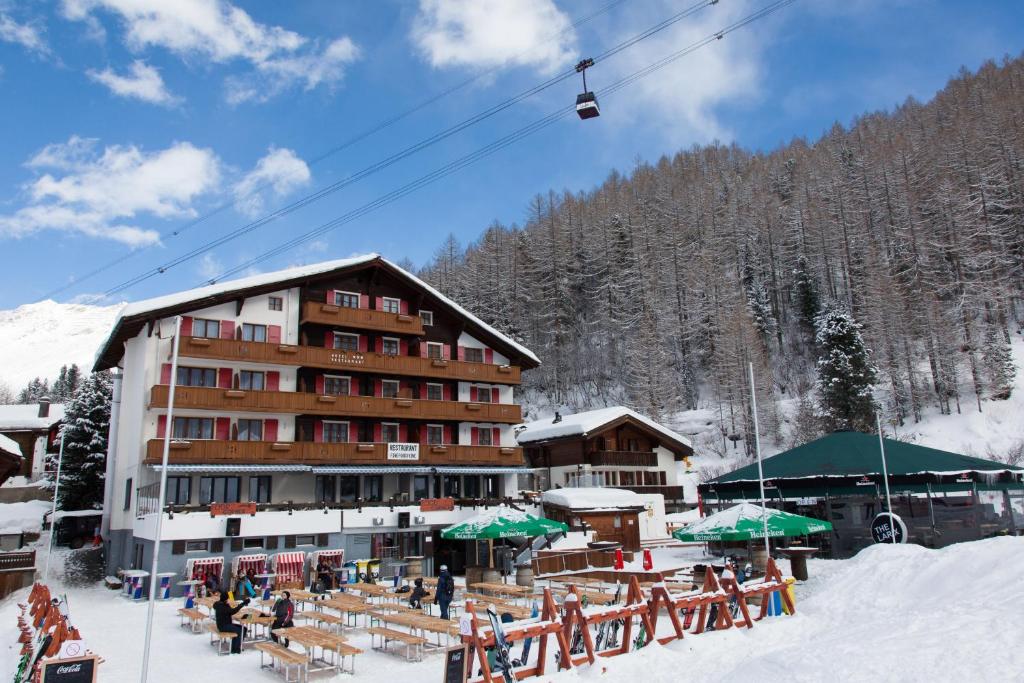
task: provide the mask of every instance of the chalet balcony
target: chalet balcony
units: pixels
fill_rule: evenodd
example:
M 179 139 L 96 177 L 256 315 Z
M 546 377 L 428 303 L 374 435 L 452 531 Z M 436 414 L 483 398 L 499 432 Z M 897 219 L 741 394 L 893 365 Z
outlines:
M 520 367 L 451 360 L 446 360 L 365 352 L 354 352 L 319 347 L 249 342 L 236 340 L 183 337 L 180 350 L 181 357 L 319 368 L 336 372 L 348 370 L 381 374 L 498 384 L 519 384 L 521 380 Z
M 320 302 L 306 301 L 302 306 L 300 323 L 314 323 L 398 334 L 421 335 L 425 332 L 419 316 L 366 309 L 349 308 Z
M 684 491 L 682 486 L 640 485 L 616 485 L 615 488 L 625 489 L 640 494 L 662 494 L 666 501 L 682 501 L 684 498 Z
M 419 460 L 398 462 L 387 460 L 387 443 L 262 442 L 256 441 L 194 440 L 190 441 L 174 440 L 170 443 L 169 464 L 205 464 L 237 465 L 250 464 L 302 465 L 374 465 L 487 466 L 520 467 L 525 465 L 522 448 L 512 447 L 420 444 Z M 163 439 L 150 439 L 147 444 L 145 464 L 160 464 L 162 460 Z
M 474 403 L 357 396 L 324 396 L 314 393 L 267 391 L 253 391 L 182 386 L 176 387 L 175 409 L 197 409 L 225 412 L 255 412 L 375 418 L 433 420 L 516 424 L 522 421 L 521 407 L 516 404 Z M 154 385 L 151 391 L 149 408 L 166 408 L 168 404 L 169 385 Z
M 587 454 L 587 461 L 593 466 L 624 466 L 647 467 L 656 467 L 658 463 L 657 453 L 651 452 L 612 451 L 598 451 Z

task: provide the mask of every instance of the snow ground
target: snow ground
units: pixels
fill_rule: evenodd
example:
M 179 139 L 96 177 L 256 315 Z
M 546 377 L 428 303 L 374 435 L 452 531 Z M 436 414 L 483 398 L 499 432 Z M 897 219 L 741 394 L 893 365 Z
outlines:
M 797 586 L 797 615 L 758 622 L 754 628 L 692 635 L 664 646 L 652 645 L 637 653 L 601 660 L 597 665 L 535 679 L 562 683 L 577 680 L 676 682 L 684 671 L 687 681 L 755 680 L 760 681 L 910 681 L 1019 680 L 1024 667 L 1024 650 L 1020 646 L 1020 608 L 1024 603 L 1024 585 L 1018 578 L 1024 555 L 1024 538 L 1004 537 L 931 550 L 916 546 L 872 546 L 850 560 L 811 560 L 809 581 Z M 88 646 L 106 659 L 100 670 L 104 683 L 127 683 L 138 679 L 146 605 L 129 603 L 105 588 L 69 589 L 55 584 L 56 593 L 66 593 L 73 622 L 80 628 Z M 185 680 L 196 683 L 242 680 L 274 682 L 282 679 L 258 668 L 259 655 L 252 650 L 230 657 L 216 655 L 205 634 L 195 636 L 178 627 L 176 613 L 180 600 L 157 604 L 150 682 L 157 683 Z M 349 631 L 351 643 L 367 651 L 357 659 L 356 675 L 318 676 L 312 680 L 367 681 L 434 680 L 440 678 L 444 655 L 429 651 L 421 663 L 407 663 L 400 657 L 371 651 L 364 631 Z M 0 603 L 0 670 L 9 675 L 17 665 L 17 603 L 28 593 L 23 589 Z M 679 552 L 692 556 L 692 547 Z
M 43 515 L 52 509 L 52 501 L 31 500 L 33 501 L 0 504 L 0 533 L 27 532 L 37 532 L 41 530 L 42 526 Z

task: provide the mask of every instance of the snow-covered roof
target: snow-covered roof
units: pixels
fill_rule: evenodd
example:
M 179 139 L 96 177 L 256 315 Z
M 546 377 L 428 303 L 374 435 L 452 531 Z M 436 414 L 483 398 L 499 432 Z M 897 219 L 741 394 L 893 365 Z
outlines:
M 0 433 L 0 450 L 14 455 L 23 456 L 22 452 L 18 443 L 6 436 Z
M 96 360 L 98 364 L 116 337 L 123 320 L 183 305 L 254 288 L 263 287 L 280 282 L 298 280 L 364 264 L 377 260 L 387 265 L 412 284 L 425 290 L 458 313 L 521 354 L 539 365 L 541 361 L 530 350 L 487 324 L 422 280 L 376 253 L 370 253 L 343 259 L 333 260 L 230 280 L 193 289 L 130 303 L 123 307 L 115 321 L 112 332 L 97 351 Z
M 634 419 L 669 439 L 692 449 L 692 443 L 685 437 L 642 415 L 624 406 L 615 406 L 561 416 L 560 422 L 554 422 L 554 417 L 523 424 L 517 432 L 518 443 L 523 444 L 573 436 L 586 436 L 612 422 L 627 417 Z
M 60 404 L 51 404 L 49 408 L 49 415 L 45 417 L 38 417 L 39 407 L 37 403 L 24 404 L 0 405 L 0 430 L 46 430 L 64 418 L 64 406 Z
M 632 491 L 614 488 L 592 487 L 580 487 L 576 488 L 565 488 L 548 490 L 542 493 L 541 499 L 543 503 L 554 505 L 575 510 L 584 509 L 585 510 L 644 506 L 647 501 L 644 497 Z

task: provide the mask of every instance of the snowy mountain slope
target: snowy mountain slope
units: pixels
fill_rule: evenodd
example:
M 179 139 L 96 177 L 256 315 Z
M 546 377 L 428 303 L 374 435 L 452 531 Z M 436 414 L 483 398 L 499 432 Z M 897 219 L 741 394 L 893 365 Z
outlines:
M 99 306 L 80 304 L 64 304 L 47 300 L 37 303 L 24 305 L 12 310 L 0 310 L 0 382 L 6 382 L 15 392 L 36 376 L 53 381 L 62 365 L 76 363 L 85 371 L 90 371 L 96 349 L 110 331 L 114 318 L 123 305 Z

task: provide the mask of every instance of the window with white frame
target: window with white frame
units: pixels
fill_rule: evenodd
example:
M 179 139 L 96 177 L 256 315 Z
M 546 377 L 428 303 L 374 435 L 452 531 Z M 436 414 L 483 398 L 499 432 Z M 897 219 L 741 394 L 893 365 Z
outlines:
M 422 325 L 427 326 L 433 326 L 433 312 L 431 311 L 421 309 L 419 313 L 421 320 Z
M 443 344 L 436 342 L 427 342 L 427 358 L 438 360 L 443 359 Z
M 272 311 L 283 311 L 283 297 L 270 296 L 268 299 L 268 309 Z
M 185 542 L 185 552 L 209 552 L 209 540 L 190 540 Z
M 323 421 L 323 441 L 329 443 L 347 443 L 349 440 L 349 423 L 338 421 Z
M 398 423 L 382 423 L 381 436 L 383 443 L 395 443 L 399 442 L 399 427 Z
M 334 301 L 336 306 L 351 308 L 359 308 L 360 296 L 358 293 L 342 291 L 334 291 Z
M 175 439 L 214 439 L 214 420 L 211 418 L 187 417 L 174 417 L 172 436 Z
M 442 425 L 426 425 L 426 431 L 427 443 L 431 445 L 444 445 L 444 430 Z
M 324 395 L 347 396 L 351 394 L 351 378 L 346 376 L 337 376 L 325 375 L 324 380 Z
M 358 351 L 359 347 L 359 335 L 350 333 L 333 332 L 333 348 L 348 351 Z
M 395 380 L 381 380 L 381 394 L 383 398 L 397 398 L 399 393 L 400 385 L 399 381 Z
M 400 347 L 399 338 L 383 337 L 381 347 L 382 353 L 388 355 L 399 355 Z
M 437 400 L 435 401 L 443 400 L 443 385 L 436 383 L 427 383 L 426 387 L 427 389 L 427 400 Z
M 484 359 L 484 354 L 483 349 L 471 347 L 465 347 L 464 352 L 464 360 L 468 362 L 482 363 Z
M 263 421 L 256 419 L 238 419 L 237 424 L 238 441 L 261 441 L 263 434 Z
M 260 324 L 242 323 L 242 340 L 252 342 L 267 342 L 267 326 Z
M 489 446 L 493 445 L 492 438 L 492 432 L 491 428 L 478 428 L 478 444 L 482 446 Z
M 220 334 L 220 321 L 195 318 L 192 323 L 192 337 L 218 338 Z
M 382 307 L 385 312 L 394 313 L 396 314 L 400 312 L 400 301 L 398 298 L 382 297 Z
M 179 366 L 177 369 L 177 384 L 181 386 L 212 387 L 217 387 L 217 370 L 213 368 L 204 368 Z
M 265 389 L 265 373 L 258 371 L 241 370 L 239 373 L 239 389 L 246 390 L 252 390 L 256 391 Z
M 476 402 L 481 403 L 490 403 L 492 396 L 491 388 L 487 386 L 476 386 Z

